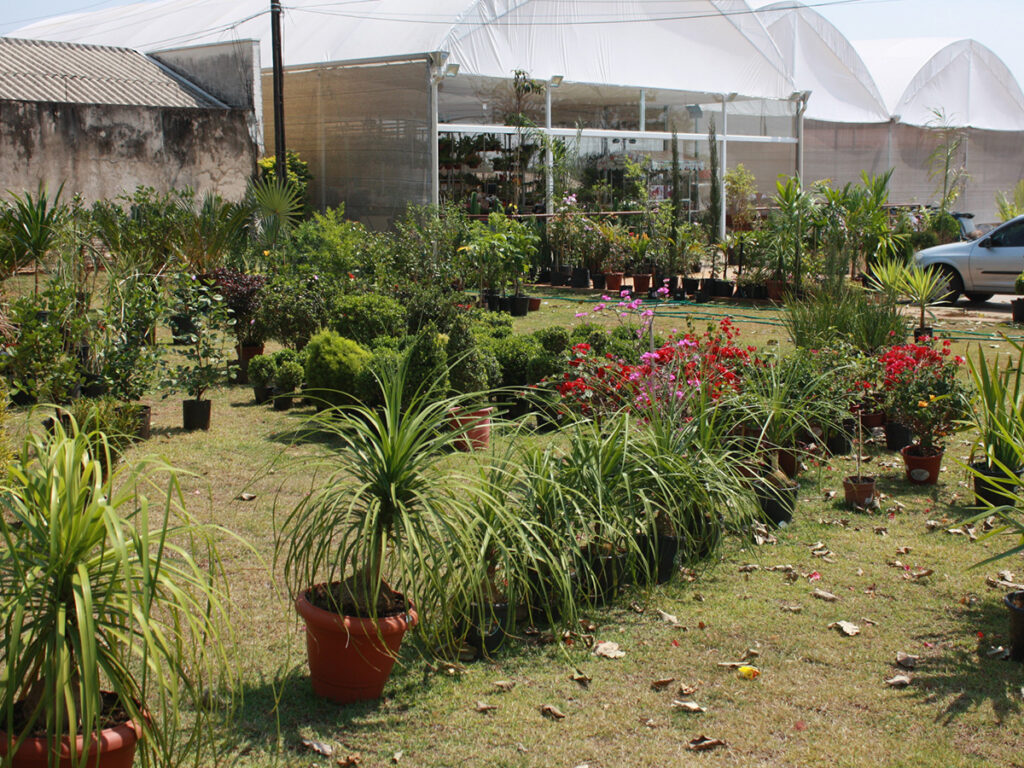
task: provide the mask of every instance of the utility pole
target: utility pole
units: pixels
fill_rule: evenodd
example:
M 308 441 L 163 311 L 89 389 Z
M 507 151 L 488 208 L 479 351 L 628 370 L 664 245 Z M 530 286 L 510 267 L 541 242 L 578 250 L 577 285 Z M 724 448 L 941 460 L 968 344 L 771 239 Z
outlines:
M 275 161 L 276 175 L 279 180 L 287 180 L 285 133 L 283 101 L 283 64 L 280 20 L 281 16 L 281 9 L 280 0 L 271 0 L 272 48 L 273 107 L 274 115 L 275 141 Z

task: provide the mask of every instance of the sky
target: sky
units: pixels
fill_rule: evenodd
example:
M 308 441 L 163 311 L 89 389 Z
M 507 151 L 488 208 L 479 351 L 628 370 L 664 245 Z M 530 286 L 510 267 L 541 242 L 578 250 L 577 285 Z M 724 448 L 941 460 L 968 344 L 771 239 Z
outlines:
M 972 38 L 994 50 L 1024 86 L 1024 48 L 1021 44 L 1020 15 L 1024 10 L 1024 0 L 804 0 L 830 21 L 850 40 L 908 37 Z M 0 0 L 0 34 L 8 32 L 26 24 L 60 14 L 106 8 L 127 4 L 127 0 L 37 0 L 27 3 L 23 0 Z M 755 7 L 768 4 L 774 0 L 747 0 Z M 430 0 L 419 0 L 421 7 L 429 7 Z

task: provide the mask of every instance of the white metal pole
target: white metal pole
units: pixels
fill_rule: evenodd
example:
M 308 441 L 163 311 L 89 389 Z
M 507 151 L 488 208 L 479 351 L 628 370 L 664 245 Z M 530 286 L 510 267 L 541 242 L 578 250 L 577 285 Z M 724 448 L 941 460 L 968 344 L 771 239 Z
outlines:
M 553 175 L 553 155 L 551 147 L 552 137 L 550 131 L 552 127 L 552 101 L 551 94 L 552 86 L 550 82 L 545 86 L 545 157 L 546 191 L 545 211 L 549 214 L 553 213 L 554 180 Z
M 646 93 L 645 89 L 640 89 L 639 116 L 639 129 L 642 131 L 646 130 Z
M 438 105 L 438 79 L 433 71 L 433 67 L 428 67 L 427 72 L 430 84 L 430 102 L 429 106 L 430 126 L 430 160 L 429 165 L 431 203 L 436 209 L 439 205 L 439 158 Z
M 719 234 L 720 241 L 724 241 L 726 232 L 726 208 L 725 175 L 727 164 L 727 135 L 728 131 L 727 120 L 727 97 L 723 93 L 722 98 L 722 131 L 720 161 L 719 177 L 720 191 L 720 211 Z

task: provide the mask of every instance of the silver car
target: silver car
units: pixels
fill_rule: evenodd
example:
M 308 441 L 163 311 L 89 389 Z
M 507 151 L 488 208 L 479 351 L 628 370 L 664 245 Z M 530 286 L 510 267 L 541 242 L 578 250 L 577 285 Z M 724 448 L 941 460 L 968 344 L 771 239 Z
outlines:
M 949 277 L 949 294 L 946 299 L 953 302 L 962 292 L 971 303 L 983 303 L 997 293 L 1014 293 L 1015 278 L 1024 270 L 1024 215 L 1004 223 L 976 240 L 951 243 L 925 249 L 915 254 L 916 265 L 923 267 L 932 266 L 943 270 Z

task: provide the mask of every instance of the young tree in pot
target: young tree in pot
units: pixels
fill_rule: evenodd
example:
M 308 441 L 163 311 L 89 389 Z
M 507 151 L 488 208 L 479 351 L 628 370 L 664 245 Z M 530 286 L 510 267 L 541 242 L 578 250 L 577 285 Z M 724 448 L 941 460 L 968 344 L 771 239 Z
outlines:
M 273 355 L 262 354 L 254 357 L 249 361 L 249 382 L 253 388 L 255 403 L 260 404 L 266 403 L 271 398 L 271 389 L 274 385 L 274 381 L 277 370 L 277 363 Z
M 247 384 L 248 364 L 252 357 L 263 353 L 267 332 L 264 315 L 260 310 L 260 301 L 268 279 L 262 275 L 252 275 L 232 269 L 222 267 L 215 270 L 209 275 L 213 280 L 217 291 L 222 297 L 234 321 L 233 328 L 236 340 L 236 352 L 238 356 L 238 374 L 236 380 L 239 384 Z
M 110 451 L 101 435 L 67 434 L 59 425 L 51 438 L 29 435 L 6 472 L 0 519 L 0 666 L 0 752 L 4 765 L 98 765 L 99 753 L 119 744 L 126 759 L 115 764 L 129 765 L 138 742 L 157 764 L 170 764 L 206 739 L 216 705 L 210 705 L 232 681 L 227 666 L 230 626 L 227 620 L 223 574 L 213 565 L 204 568 L 199 561 L 218 563 L 211 528 L 195 523 L 186 513 L 174 469 L 154 459 L 103 478 L 98 456 Z M 185 726 L 180 713 L 189 706 L 197 719 Z M 147 486 L 163 503 L 151 505 L 145 493 Z M 179 733 L 189 734 L 186 744 L 179 741 Z
M 234 365 L 226 361 L 223 335 L 225 330 L 234 325 L 223 299 L 211 285 L 196 276 L 182 274 L 177 277 L 177 290 L 189 296 L 188 306 L 192 308 L 189 318 L 194 329 L 187 337 L 187 345 L 182 351 L 183 361 L 171 368 L 164 384 L 173 390 L 186 393 L 190 398 L 183 401 L 183 426 L 186 431 L 209 428 L 212 401 L 203 398 L 208 390 L 233 375 Z
M 311 417 L 310 426 L 331 437 L 317 463 L 325 473 L 288 515 L 279 531 L 277 549 L 289 588 L 296 594 L 296 607 L 306 621 L 311 676 L 315 693 L 342 702 L 380 697 L 406 629 L 416 624 L 421 611 L 425 630 L 436 637 L 452 635 L 451 605 L 466 604 L 453 594 L 461 582 L 449 580 L 448 575 L 476 567 L 479 563 L 478 537 L 467 534 L 488 524 L 478 513 L 483 495 L 478 477 L 454 466 L 446 459 L 460 433 L 447 430 L 451 410 L 465 406 L 471 397 L 449 397 L 430 379 L 408 394 L 409 353 L 393 368 L 386 368 L 378 380 L 381 405 L 375 409 L 360 403 L 336 406 Z M 405 595 L 392 591 L 385 579 L 401 585 Z M 301 472 L 309 473 L 309 459 L 303 459 Z
M 274 410 L 287 410 L 291 407 L 294 394 L 296 390 L 303 381 L 304 370 L 301 364 L 296 361 L 284 361 L 278 365 L 274 377 Z

